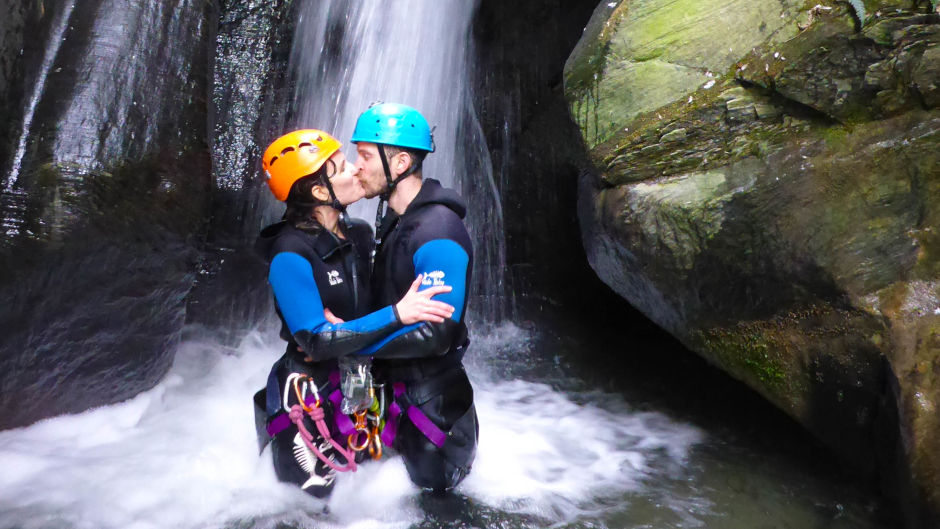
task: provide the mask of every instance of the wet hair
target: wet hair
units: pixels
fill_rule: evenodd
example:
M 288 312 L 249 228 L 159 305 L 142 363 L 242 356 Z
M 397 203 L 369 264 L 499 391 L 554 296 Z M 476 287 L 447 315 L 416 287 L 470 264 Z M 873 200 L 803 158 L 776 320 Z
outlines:
M 402 152 L 406 153 L 410 156 L 412 163 L 412 167 L 408 175 L 420 172 L 422 169 L 423 161 L 427 155 L 427 151 L 390 145 L 384 145 L 386 155 L 389 160 L 394 156 Z
M 331 160 L 327 160 L 316 172 L 298 179 L 291 187 L 285 202 L 287 207 L 282 218 L 298 229 L 313 230 L 318 230 L 322 228 L 313 216 L 314 207 L 321 205 L 331 205 L 332 201 L 319 201 L 312 196 L 312 191 L 315 186 L 320 185 L 325 187 L 324 182 L 328 177 L 328 165 L 335 172 L 335 163 Z

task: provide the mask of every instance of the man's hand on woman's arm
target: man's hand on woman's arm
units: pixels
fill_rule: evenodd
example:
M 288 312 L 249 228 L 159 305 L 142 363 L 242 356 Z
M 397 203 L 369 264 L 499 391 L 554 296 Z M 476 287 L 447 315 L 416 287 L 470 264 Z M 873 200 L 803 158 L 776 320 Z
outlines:
M 447 293 L 452 290 L 452 286 L 435 286 L 419 291 L 424 275 L 420 273 L 410 286 L 408 291 L 399 303 L 395 305 L 396 314 L 403 324 L 408 325 L 424 321 L 439 323 L 452 316 L 455 309 L 452 305 L 431 299 L 435 295 Z

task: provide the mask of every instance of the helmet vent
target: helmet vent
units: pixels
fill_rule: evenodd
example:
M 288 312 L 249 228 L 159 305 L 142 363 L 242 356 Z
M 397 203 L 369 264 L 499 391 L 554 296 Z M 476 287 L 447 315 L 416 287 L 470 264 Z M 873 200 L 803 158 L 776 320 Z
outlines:
M 273 156 L 269 162 L 269 165 L 273 165 L 278 159 L 278 158 L 279 157 L 275 156 L 274 157 Z
M 281 151 L 281 156 L 283 156 L 290 152 L 292 152 L 295 150 L 294 147 L 288 147 Z

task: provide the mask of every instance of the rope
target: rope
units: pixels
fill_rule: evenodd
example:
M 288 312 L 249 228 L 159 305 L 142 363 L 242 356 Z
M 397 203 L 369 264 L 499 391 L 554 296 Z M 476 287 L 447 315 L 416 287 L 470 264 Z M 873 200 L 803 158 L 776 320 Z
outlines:
M 358 468 L 353 455 L 333 440 L 324 419 L 324 410 L 318 406 L 312 407 L 307 413 L 314 421 L 319 432 L 347 461 L 347 465 L 340 465 L 323 454 L 313 442 L 313 436 L 306 428 L 303 423 L 304 411 L 300 405 L 296 404 L 291 407 L 289 414 L 290 419 L 297 427 L 305 444 L 321 461 L 332 469 L 341 472 L 354 472 Z

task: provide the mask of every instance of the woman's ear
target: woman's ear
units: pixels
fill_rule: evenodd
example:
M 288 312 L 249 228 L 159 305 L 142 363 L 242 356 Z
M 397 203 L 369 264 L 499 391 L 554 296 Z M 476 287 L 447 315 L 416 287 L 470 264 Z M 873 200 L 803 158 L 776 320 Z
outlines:
M 313 197 L 317 200 L 323 202 L 329 202 L 330 200 L 329 194 L 325 187 L 320 185 L 317 185 L 313 187 L 311 192 Z

